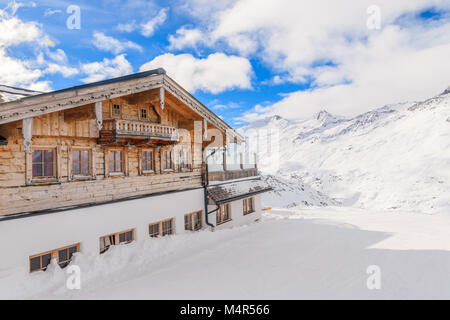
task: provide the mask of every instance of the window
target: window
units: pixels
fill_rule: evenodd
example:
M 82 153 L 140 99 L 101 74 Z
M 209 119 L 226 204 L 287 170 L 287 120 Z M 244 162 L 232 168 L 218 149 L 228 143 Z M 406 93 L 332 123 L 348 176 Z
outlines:
M 113 107 L 113 115 L 120 115 L 121 111 L 120 110 L 120 105 L 116 104 L 114 104 Z
M 196 231 L 201 229 L 202 227 L 202 211 L 197 212 L 185 215 L 185 230 Z
M 230 204 L 224 204 L 223 206 L 222 204 L 216 214 L 216 224 L 218 225 L 227 222 L 231 220 L 231 208 Z
M 244 199 L 243 202 L 243 211 L 244 215 L 246 215 L 255 212 L 254 207 L 254 198 L 252 197 L 253 198 Z
M 55 178 L 55 153 L 56 153 L 54 149 L 43 149 L 41 150 L 33 150 L 32 159 L 32 172 L 33 178 Z
M 109 173 L 123 173 L 123 152 L 119 150 L 110 150 L 109 153 L 108 157 L 109 165 Z
M 164 151 L 163 153 L 163 157 L 162 161 L 163 165 L 163 170 L 173 170 L 172 152 L 170 151 Z
M 150 237 L 158 237 L 160 234 L 160 223 L 154 223 L 156 224 L 151 224 L 149 227 L 149 231 Z
M 73 254 L 80 251 L 80 243 L 73 245 L 32 256 L 29 258 L 30 262 L 30 272 L 45 271 L 50 263 L 52 259 L 56 259 L 60 267 L 63 268 L 70 264 Z
M 144 173 L 147 172 L 153 172 L 153 151 L 143 151 L 142 154 L 142 169 Z
M 150 237 L 156 237 L 170 235 L 174 234 L 174 219 L 172 218 L 167 220 L 166 220 L 155 223 L 149 225 L 149 233 Z
M 183 169 L 190 169 L 189 152 L 180 152 L 180 168 Z
M 147 119 L 147 109 L 141 109 L 141 119 Z
M 61 268 L 65 268 L 66 266 L 70 264 L 72 257 L 74 253 L 79 252 L 79 245 L 75 245 L 77 246 L 73 246 L 66 248 L 65 248 L 58 250 L 58 262 Z
M 126 244 L 132 242 L 134 239 L 134 229 L 130 230 L 129 230 L 109 235 L 101 237 L 100 240 L 100 254 L 101 254 L 107 251 L 111 246 L 121 244 Z
M 162 236 L 171 235 L 174 233 L 173 230 L 173 219 L 171 219 L 162 222 Z
M 89 151 L 87 150 L 73 150 L 72 153 L 72 159 L 73 175 L 76 176 L 89 176 L 89 163 Z

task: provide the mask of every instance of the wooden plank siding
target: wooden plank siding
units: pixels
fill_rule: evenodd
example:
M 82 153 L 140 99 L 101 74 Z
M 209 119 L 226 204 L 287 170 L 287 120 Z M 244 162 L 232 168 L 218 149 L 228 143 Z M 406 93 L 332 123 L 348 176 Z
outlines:
M 190 151 L 192 169 L 181 173 L 176 166 L 173 172 L 161 172 L 161 152 L 174 150 L 175 145 L 142 140 L 136 145 L 119 141 L 106 145 L 99 144 L 99 131 L 96 125 L 95 111 L 93 103 L 70 109 L 35 116 L 33 124 L 33 148 L 53 148 L 56 153 L 56 180 L 45 184 L 37 184 L 32 178 L 32 155 L 24 151 L 22 132 L 22 120 L 0 125 L 0 135 L 8 139 L 8 146 L 0 146 L 0 216 L 86 204 L 99 203 L 155 193 L 201 187 L 202 183 L 202 128 L 196 128 L 194 122 L 201 123 L 202 119 L 196 112 L 183 110 L 173 103 L 167 103 L 163 111 L 160 107 L 154 92 L 151 91 L 103 101 L 103 120 L 118 118 L 122 119 L 155 122 L 177 128 L 183 133 L 177 145 L 184 151 Z M 83 181 L 75 180 L 72 173 L 72 150 L 79 148 L 90 151 L 90 178 Z M 125 174 L 121 176 L 108 176 L 108 149 L 113 147 L 122 150 L 125 157 Z M 154 158 L 155 171 L 151 174 L 143 174 L 141 169 L 141 153 L 143 148 L 153 150 Z M 115 104 L 120 104 L 121 115 L 114 115 L 111 108 Z M 141 111 L 144 107 L 147 111 L 148 119 L 141 119 Z M 195 132 L 197 141 L 193 142 Z

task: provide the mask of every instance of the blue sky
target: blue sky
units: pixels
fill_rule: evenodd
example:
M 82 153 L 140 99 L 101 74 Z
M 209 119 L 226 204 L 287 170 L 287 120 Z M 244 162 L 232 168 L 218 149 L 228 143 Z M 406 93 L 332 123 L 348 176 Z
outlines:
M 344 1 L 338 6 L 332 1 L 318 1 L 317 6 L 303 0 L 295 4 L 286 1 L 220 0 L 213 2 L 202 0 L 174 1 L 111 0 L 93 1 L 59 1 L 51 0 L 15 2 L 17 10 L 11 10 L 11 1 L 1 0 L 0 8 L 4 8 L 3 20 L 17 23 L 13 29 L 6 24 L 0 25 L 0 32 L 17 33 L 16 40 L 0 39 L 5 64 L 12 59 L 18 64 L 18 73 L 29 72 L 31 77 L 14 76 L 14 72 L 0 76 L 0 83 L 34 88 L 59 89 L 89 81 L 112 77 L 153 67 L 164 66 L 169 74 L 189 90 L 201 101 L 234 126 L 276 114 L 289 118 L 306 118 L 323 109 L 345 115 L 353 115 L 384 104 L 424 98 L 443 90 L 450 85 L 449 67 L 436 63 L 449 53 L 449 17 L 450 1 L 398 1 L 395 6 L 386 1 L 379 1 L 381 26 L 372 31 L 367 25 L 371 1 Z M 81 8 L 81 30 L 71 30 L 66 27 L 67 9 L 72 4 Z M 383 92 L 382 96 L 373 93 L 375 87 Z M 145 24 L 150 25 L 150 31 L 144 32 Z M 414 68 L 417 63 L 427 69 Z M 25 40 L 36 29 L 36 35 Z M 409 63 L 411 69 L 404 67 L 404 63 Z M 324 6 L 330 9 L 328 13 L 323 10 Z

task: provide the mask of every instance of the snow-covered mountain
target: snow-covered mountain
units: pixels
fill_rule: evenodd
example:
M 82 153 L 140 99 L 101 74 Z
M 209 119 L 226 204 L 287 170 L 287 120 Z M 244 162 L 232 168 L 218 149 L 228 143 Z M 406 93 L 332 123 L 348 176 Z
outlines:
M 240 129 L 242 133 L 250 129 L 266 132 L 278 141 L 279 152 L 259 151 L 259 164 L 261 171 L 270 176 L 276 191 L 266 199 L 268 206 L 271 201 L 277 202 L 275 195 L 287 195 L 288 201 L 282 205 L 305 205 L 305 201 L 310 205 L 336 204 L 384 210 L 409 211 L 418 211 L 427 213 L 450 212 L 450 88 L 440 95 L 422 102 L 391 105 L 362 114 L 353 118 L 337 117 L 325 111 L 319 112 L 313 119 L 298 121 L 287 120 L 277 116 L 258 121 Z

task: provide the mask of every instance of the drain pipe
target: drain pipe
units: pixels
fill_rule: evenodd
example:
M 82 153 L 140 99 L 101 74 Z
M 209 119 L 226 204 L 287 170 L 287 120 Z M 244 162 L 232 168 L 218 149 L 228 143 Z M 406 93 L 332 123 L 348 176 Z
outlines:
M 207 190 L 209 186 L 209 174 L 208 161 L 209 157 L 213 156 L 219 149 L 215 149 L 217 150 L 213 150 L 213 152 L 205 158 L 205 174 L 204 187 L 203 185 L 204 191 L 204 198 L 205 216 L 205 220 L 206 224 L 212 228 L 215 228 L 215 226 L 209 222 L 209 214 L 211 214 L 218 211 L 220 207 L 219 208 L 218 204 L 216 209 L 210 212 L 208 212 L 208 197 Z

